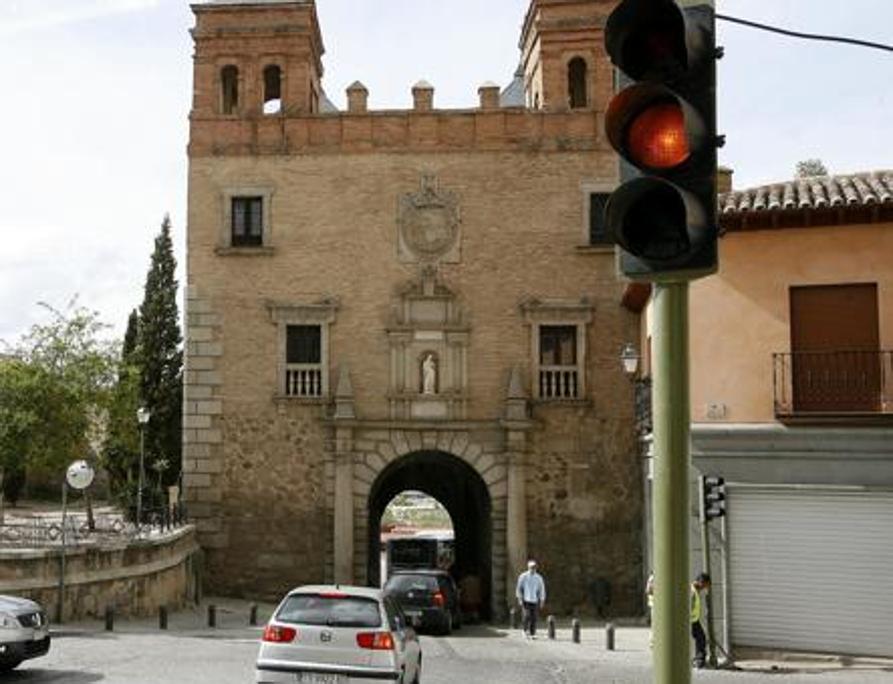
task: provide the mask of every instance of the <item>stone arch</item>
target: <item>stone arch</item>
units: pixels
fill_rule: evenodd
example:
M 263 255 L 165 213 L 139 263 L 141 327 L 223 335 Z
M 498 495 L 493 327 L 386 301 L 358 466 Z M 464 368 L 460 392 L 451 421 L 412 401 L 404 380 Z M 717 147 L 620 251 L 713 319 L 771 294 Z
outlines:
M 282 68 L 277 64 L 273 63 L 267 65 L 263 70 L 263 108 L 264 114 L 274 114 L 279 113 L 282 109 Z
M 468 511 L 456 510 L 458 504 L 452 500 L 449 487 L 466 486 L 472 493 L 471 517 L 483 522 L 486 528 L 477 536 L 470 530 L 456 528 L 457 539 L 457 572 L 468 572 L 473 565 L 487 570 L 485 602 L 482 611 L 485 617 L 499 618 L 505 613 L 507 468 L 504 454 L 500 451 L 487 451 L 466 432 L 443 429 L 426 431 L 408 430 L 391 430 L 384 434 L 357 434 L 353 479 L 354 513 L 354 577 L 358 583 L 374 583 L 377 578 L 371 569 L 374 550 L 372 542 L 377 539 L 381 513 L 392 496 L 408 488 L 419 489 L 438 499 L 449 511 L 454 523 Z M 419 475 L 419 467 L 427 468 L 428 477 Z M 465 550 L 462 560 L 458 558 L 460 544 Z M 446 488 L 437 482 L 442 479 L 447 482 Z M 388 495 L 397 485 L 401 488 Z
M 237 66 L 233 64 L 226 64 L 220 70 L 220 109 L 223 114 L 229 115 L 238 113 L 240 95 L 239 92 L 239 70 Z
M 575 56 L 567 62 L 567 71 L 568 105 L 571 109 L 586 108 L 589 103 L 589 82 L 589 71 L 587 63 L 583 57 Z

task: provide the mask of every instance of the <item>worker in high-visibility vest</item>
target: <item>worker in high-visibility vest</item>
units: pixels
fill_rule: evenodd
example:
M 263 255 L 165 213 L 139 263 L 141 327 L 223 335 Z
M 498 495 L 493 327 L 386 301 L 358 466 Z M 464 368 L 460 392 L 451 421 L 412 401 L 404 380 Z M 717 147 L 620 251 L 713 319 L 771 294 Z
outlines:
M 695 652 L 694 665 L 698 668 L 703 668 L 706 662 L 707 638 L 701 623 L 701 618 L 703 613 L 702 606 L 701 592 L 710 590 L 711 581 L 708 573 L 700 573 L 691 584 L 691 631 L 695 644 Z
M 648 611 L 648 625 L 652 628 L 649 637 L 649 646 L 653 647 L 653 623 L 654 595 L 654 572 L 650 573 L 646 583 L 645 592 Z

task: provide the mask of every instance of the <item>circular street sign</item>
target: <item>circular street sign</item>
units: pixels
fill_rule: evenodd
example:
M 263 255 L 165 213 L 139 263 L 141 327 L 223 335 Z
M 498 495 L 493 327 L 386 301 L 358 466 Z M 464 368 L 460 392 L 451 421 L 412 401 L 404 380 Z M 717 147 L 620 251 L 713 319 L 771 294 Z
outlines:
M 68 468 L 66 475 L 66 480 L 71 487 L 78 490 L 82 490 L 88 487 L 92 482 L 95 474 L 93 468 L 84 460 L 79 460 L 72 463 Z

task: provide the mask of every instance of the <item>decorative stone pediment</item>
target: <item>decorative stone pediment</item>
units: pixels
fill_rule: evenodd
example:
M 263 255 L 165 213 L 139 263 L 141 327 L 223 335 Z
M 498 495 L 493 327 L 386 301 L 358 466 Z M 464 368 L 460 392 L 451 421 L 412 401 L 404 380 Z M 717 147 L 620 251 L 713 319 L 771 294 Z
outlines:
M 439 262 L 454 263 L 460 261 L 460 231 L 461 223 L 458 197 L 453 193 L 439 188 L 436 177 L 431 174 L 424 174 L 421 179 L 421 186 L 418 192 L 405 194 L 399 197 L 397 220 L 398 232 L 398 257 L 401 262 L 412 263 L 435 264 Z
M 552 321 L 587 324 L 591 322 L 594 304 L 585 297 L 577 299 L 555 299 L 528 297 L 521 302 L 520 307 L 527 323 L 531 324 Z
M 310 323 L 331 323 L 334 319 L 335 313 L 340 306 L 337 297 L 325 296 L 311 302 L 284 302 L 269 300 L 265 302 L 273 323 L 293 322 Z
M 423 268 L 420 279 L 405 286 L 398 291 L 387 330 L 391 355 L 391 368 L 389 390 L 391 417 L 397 419 L 464 419 L 467 400 L 467 352 L 470 330 L 465 321 L 464 311 L 455 294 L 437 278 L 436 268 Z

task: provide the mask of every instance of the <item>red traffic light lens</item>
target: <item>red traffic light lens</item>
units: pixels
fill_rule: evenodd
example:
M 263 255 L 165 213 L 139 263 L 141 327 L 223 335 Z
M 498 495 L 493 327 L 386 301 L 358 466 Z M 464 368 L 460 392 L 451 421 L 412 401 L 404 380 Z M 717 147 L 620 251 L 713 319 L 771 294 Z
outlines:
M 689 158 L 690 152 L 683 111 L 679 104 L 674 102 L 662 102 L 649 107 L 636 116 L 628 127 L 626 147 L 630 158 L 636 165 L 656 169 L 669 169 L 680 165 Z

